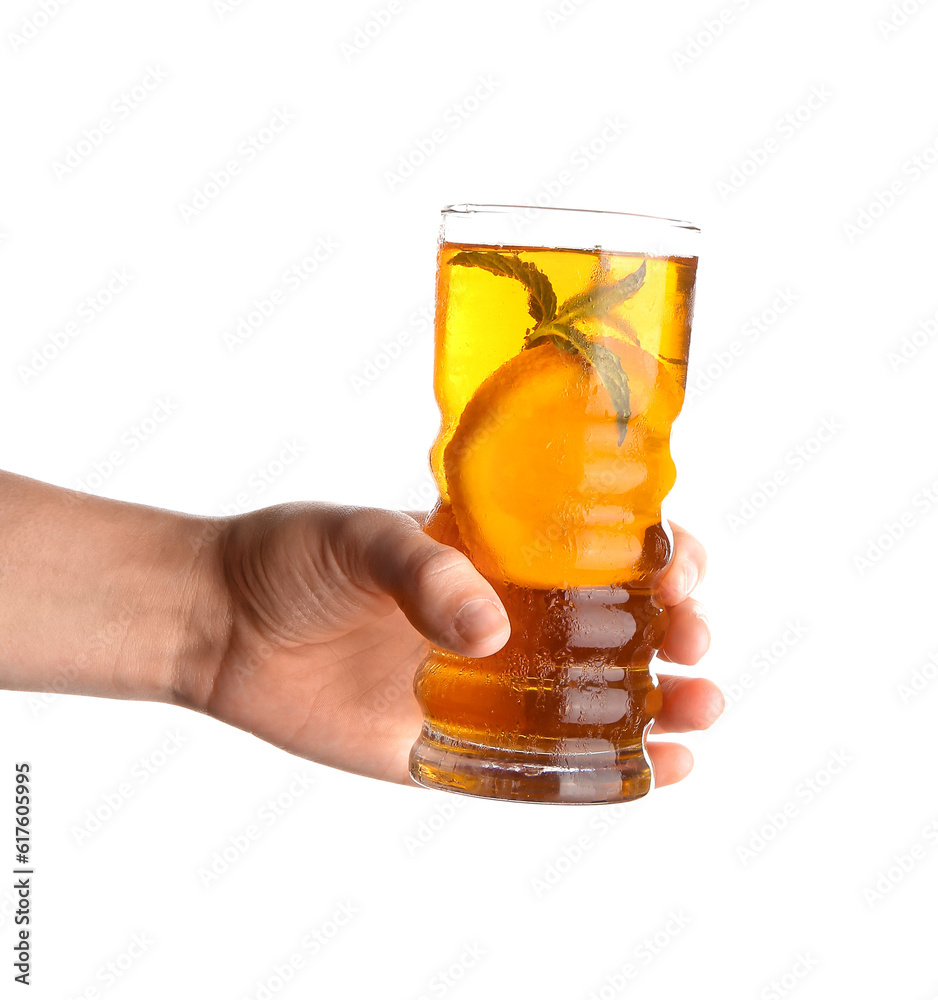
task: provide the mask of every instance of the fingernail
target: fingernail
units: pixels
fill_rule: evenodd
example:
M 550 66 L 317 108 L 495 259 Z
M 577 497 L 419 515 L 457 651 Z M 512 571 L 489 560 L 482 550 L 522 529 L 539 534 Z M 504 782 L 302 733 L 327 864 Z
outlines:
M 698 573 L 696 565 L 692 562 L 684 563 L 684 588 L 683 592 L 685 597 L 692 592 L 698 581 Z
M 495 637 L 504 631 L 508 625 L 508 620 L 504 613 L 489 599 L 475 599 L 466 603 L 455 615 L 453 621 L 454 630 L 460 637 L 469 642 L 479 642 Z
M 694 613 L 696 620 L 703 625 L 705 632 L 705 642 L 703 648 L 700 653 L 698 658 L 706 654 L 710 650 L 712 639 L 712 632 L 710 626 L 709 620 L 705 612 L 701 609 L 697 608 Z
M 709 716 L 709 723 L 711 724 L 717 720 L 723 713 L 725 709 L 725 697 L 722 691 L 718 688 L 711 700 Z

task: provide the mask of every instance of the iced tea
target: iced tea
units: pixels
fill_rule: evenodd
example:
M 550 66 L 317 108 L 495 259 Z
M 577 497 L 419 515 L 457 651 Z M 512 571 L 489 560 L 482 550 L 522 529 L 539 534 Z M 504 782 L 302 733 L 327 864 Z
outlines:
M 643 742 L 661 702 L 651 663 L 666 630 L 667 614 L 654 594 L 671 555 L 671 539 L 660 508 L 676 477 L 669 447 L 671 424 L 682 408 L 697 258 L 604 250 L 443 242 L 438 257 L 435 387 L 442 423 L 430 460 L 441 495 L 425 530 L 467 554 L 500 595 L 513 628 L 508 644 L 493 656 L 475 660 L 434 648 L 418 672 L 414 686 L 426 722 L 412 754 L 411 773 L 419 783 L 472 794 L 542 801 L 595 802 L 639 798 L 653 785 Z

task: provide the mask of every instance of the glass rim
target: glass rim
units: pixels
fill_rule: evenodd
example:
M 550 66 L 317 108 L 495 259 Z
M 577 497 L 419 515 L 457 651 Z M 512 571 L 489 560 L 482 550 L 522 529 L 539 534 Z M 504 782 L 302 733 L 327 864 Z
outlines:
M 611 210 L 513 204 L 458 203 L 445 205 L 440 212 L 444 215 L 452 214 L 463 215 L 479 213 L 504 214 L 516 211 L 529 211 L 604 216 L 615 216 L 627 219 L 638 219 L 665 224 L 668 228 L 697 233 L 701 232 L 700 227 L 688 221 L 639 213 L 633 213 Z

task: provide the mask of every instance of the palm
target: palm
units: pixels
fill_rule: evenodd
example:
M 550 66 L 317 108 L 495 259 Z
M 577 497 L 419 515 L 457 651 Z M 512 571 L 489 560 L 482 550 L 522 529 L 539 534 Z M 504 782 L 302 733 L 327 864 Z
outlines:
M 412 694 L 413 676 L 429 645 L 389 596 L 363 593 L 347 580 L 337 581 L 297 557 L 296 521 L 288 521 L 257 544 L 254 535 L 246 552 L 239 549 L 239 562 L 248 568 L 237 575 L 235 617 L 231 645 L 215 681 L 207 708 L 211 714 L 300 756 L 357 773 L 393 781 L 407 781 L 409 751 L 420 730 L 421 714 Z M 345 595 L 312 615 L 304 608 L 302 629 L 287 627 L 311 589 Z M 291 590 L 257 585 L 258 580 L 297 583 Z

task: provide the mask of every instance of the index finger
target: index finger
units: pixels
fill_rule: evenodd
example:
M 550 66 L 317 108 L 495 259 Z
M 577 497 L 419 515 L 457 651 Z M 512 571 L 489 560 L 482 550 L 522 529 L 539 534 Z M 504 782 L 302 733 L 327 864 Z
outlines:
M 705 575 L 707 563 L 706 551 L 699 541 L 683 528 L 673 522 L 669 522 L 674 536 L 674 550 L 671 563 L 662 580 L 660 590 L 660 597 L 666 606 L 675 606 L 684 600 Z

